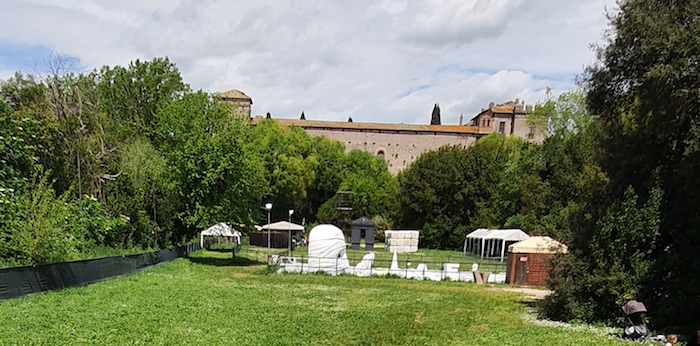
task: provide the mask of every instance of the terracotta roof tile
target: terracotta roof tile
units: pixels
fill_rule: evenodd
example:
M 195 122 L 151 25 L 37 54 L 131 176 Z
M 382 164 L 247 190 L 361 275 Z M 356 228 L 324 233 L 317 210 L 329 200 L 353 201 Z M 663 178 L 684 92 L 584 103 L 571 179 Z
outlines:
M 336 129 L 359 130 L 373 130 L 394 131 L 417 132 L 455 133 L 464 134 L 482 134 L 486 132 L 480 131 L 479 127 L 475 126 L 445 125 L 424 125 L 402 124 L 372 123 L 353 122 L 331 121 L 297 120 L 295 119 L 273 119 L 283 126 L 295 126 L 307 129 Z M 252 121 L 253 125 L 263 120 L 263 116 L 256 116 Z
M 216 94 L 218 97 L 228 99 L 239 99 L 252 100 L 250 97 L 241 91 L 236 89 L 232 89 L 232 90 L 227 91 Z

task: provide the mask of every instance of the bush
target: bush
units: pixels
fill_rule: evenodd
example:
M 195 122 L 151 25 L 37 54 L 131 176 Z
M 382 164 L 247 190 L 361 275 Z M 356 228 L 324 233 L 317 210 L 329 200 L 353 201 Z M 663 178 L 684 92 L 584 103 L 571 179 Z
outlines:
M 88 197 L 68 203 L 68 193 L 57 198 L 54 191 L 46 182 L 44 178 L 23 191 L 4 189 L 0 193 L 0 256 L 5 260 L 1 264 L 6 266 L 21 265 L 34 265 L 80 259 L 90 248 L 103 245 L 104 235 L 114 229 L 123 226 L 124 220 L 108 218 L 99 204 Z

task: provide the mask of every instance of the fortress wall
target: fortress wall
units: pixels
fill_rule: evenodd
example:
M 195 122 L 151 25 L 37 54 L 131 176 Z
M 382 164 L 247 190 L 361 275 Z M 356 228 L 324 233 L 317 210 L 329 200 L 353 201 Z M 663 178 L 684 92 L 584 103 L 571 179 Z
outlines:
M 344 129 L 322 129 L 308 128 L 304 130 L 312 136 L 322 136 L 339 141 L 345 145 L 347 151 L 354 149 L 364 150 L 377 156 L 382 150 L 390 172 L 395 174 L 407 167 L 412 162 L 416 160 L 419 155 L 427 151 L 434 150 L 446 145 L 456 145 L 460 144 L 466 147 L 471 146 L 480 135 L 476 134 L 469 134 L 399 131 L 379 131 L 375 130 L 359 131 Z

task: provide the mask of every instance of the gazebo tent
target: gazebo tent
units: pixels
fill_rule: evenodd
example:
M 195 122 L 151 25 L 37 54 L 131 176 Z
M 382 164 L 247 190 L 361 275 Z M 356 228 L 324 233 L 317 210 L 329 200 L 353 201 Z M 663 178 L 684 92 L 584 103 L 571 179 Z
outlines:
M 304 231 L 305 227 L 301 225 L 296 224 L 285 221 L 280 221 L 267 225 L 262 226 L 261 228 L 264 232 L 266 229 L 268 233 L 273 230 L 280 231 L 284 231 L 288 232 L 288 250 L 290 251 L 292 250 L 291 245 L 291 237 L 292 239 L 291 233 L 294 231 Z
M 262 226 L 261 229 L 264 230 L 291 231 L 302 231 L 305 229 L 304 226 L 292 223 L 285 221 L 277 221 L 279 222 L 272 223 L 268 225 L 267 224 Z
M 482 258 L 499 258 L 502 262 L 505 257 L 505 251 L 508 245 L 523 240 L 528 239 L 529 235 L 519 229 L 514 229 L 492 230 L 481 228 L 470 233 L 466 236 L 463 251 L 466 255 L 468 251 Z
M 488 235 L 489 230 L 485 228 L 480 228 L 466 235 L 463 251 L 464 255 L 468 252 L 478 255 L 480 253 L 481 245 L 481 240 L 487 233 Z
M 207 236 L 222 237 L 231 238 L 235 238 L 236 244 L 239 245 L 241 244 L 241 232 L 234 230 L 232 231 L 230 226 L 222 222 L 208 228 L 200 233 L 200 246 L 204 248 L 204 237 Z
M 333 225 L 324 224 L 316 226 L 309 232 L 308 243 L 308 264 L 312 271 L 317 270 L 325 270 L 336 274 L 349 267 L 349 262 L 346 253 L 346 247 L 344 234 L 339 228 Z

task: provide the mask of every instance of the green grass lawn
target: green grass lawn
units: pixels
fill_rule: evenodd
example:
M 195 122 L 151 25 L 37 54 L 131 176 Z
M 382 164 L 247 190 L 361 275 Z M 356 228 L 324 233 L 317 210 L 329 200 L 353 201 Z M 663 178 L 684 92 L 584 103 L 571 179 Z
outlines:
M 622 345 L 627 343 L 590 332 L 539 325 L 523 320 L 527 301 L 520 295 L 470 283 L 417 281 L 393 278 L 284 274 L 271 274 L 267 268 L 250 259 L 256 255 L 246 246 L 234 261 L 228 252 L 198 251 L 188 259 L 179 259 L 147 271 L 94 284 L 0 302 L 0 345 L 321 345 Z

